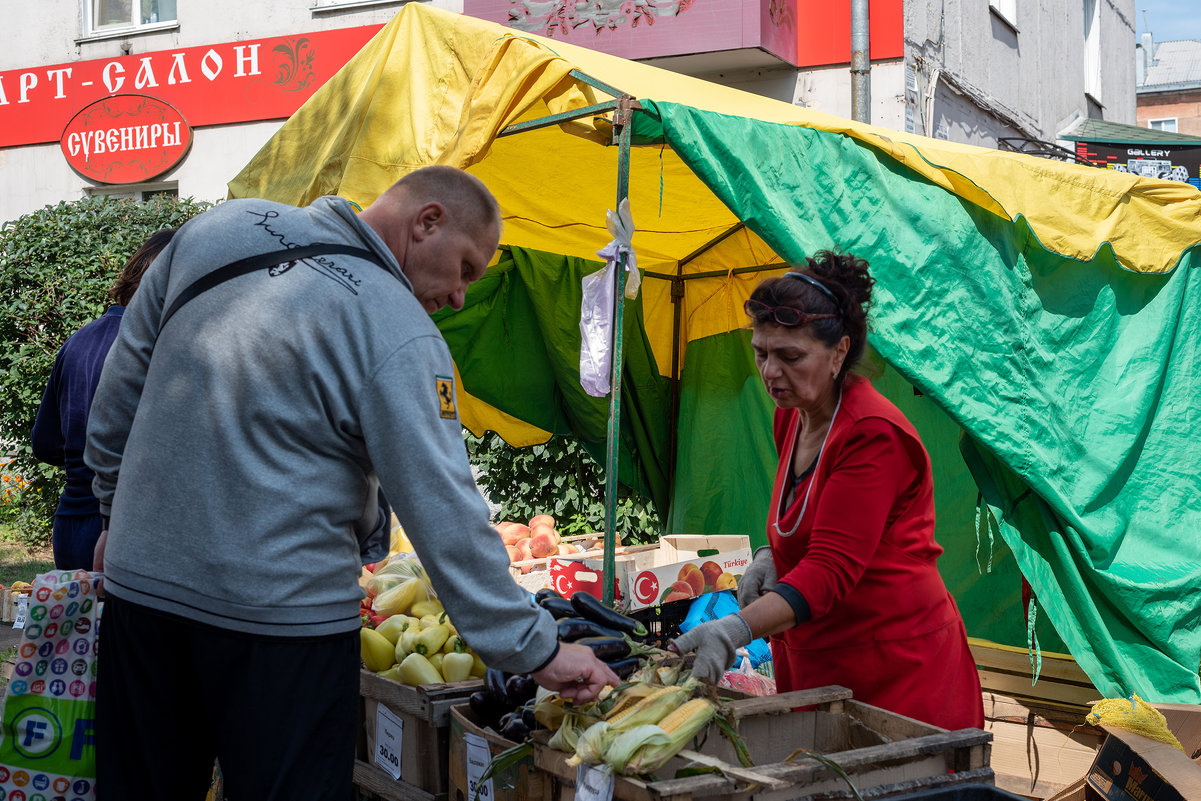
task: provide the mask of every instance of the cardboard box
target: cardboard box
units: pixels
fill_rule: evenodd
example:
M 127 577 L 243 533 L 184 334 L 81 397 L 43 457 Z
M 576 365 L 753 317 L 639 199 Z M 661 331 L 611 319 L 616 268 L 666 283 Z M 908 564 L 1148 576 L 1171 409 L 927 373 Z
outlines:
M 1073 801 L 1099 798 L 1108 801 L 1198 801 L 1201 797 L 1201 706 L 1182 704 L 1152 704 L 1165 716 L 1169 728 L 1181 743 L 1185 751 L 1133 732 L 1102 724 L 1107 735 L 1084 779 L 1056 794 L 1050 801 Z
M 750 563 L 751 555 L 748 537 L 740 535 L 669 535 L 661 538 L 657 545 L 626 548 L 615 556 L 614 595 L 619 609 L 628 612 L 656 606 L 667 601 L 686 564 L 695 567 L 692 583 L 681 584 L 670 600 L 682 600 L 713 591 L 718 579 L 724 572 L 731 589 Z M 550 560 L 551 586 L 566 598 L 578 591 L 588 592 L 598 598 L 604 597 L 601 576 L 604 563 L 603 554 L 582 554 L 576 557 L 557 557 Z

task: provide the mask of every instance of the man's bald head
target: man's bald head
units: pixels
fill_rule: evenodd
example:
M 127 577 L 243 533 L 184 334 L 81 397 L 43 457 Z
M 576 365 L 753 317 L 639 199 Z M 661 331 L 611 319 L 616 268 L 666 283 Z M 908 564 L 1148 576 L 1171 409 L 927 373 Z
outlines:
M 450 218 L 466 232 L 473 235 L 501 227 L 501 215 L 497 201 L 482 181 L 466 172 L 450 166 L 435 165 L 421 168 L 401 178 L 381 198 L 402 198 L 406 205 L 414 204 L 419 206 L 431 202 L 439 203 L 444 206 Z

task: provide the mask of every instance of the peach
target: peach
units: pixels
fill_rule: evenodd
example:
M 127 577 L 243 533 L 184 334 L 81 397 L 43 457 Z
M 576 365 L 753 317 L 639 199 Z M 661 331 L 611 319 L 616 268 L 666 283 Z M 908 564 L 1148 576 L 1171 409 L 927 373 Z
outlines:
M 700 568 L 694 564 L 689 563 L 680 568 L 677 584 L 683 583 L 687 585 L 691 588 L 693 597 L 698 596 L 704 592 L 706 582 L 703 574 Z
M 548 514 L 541 514 L 533 516 L 529 521 L 529 527 L 532 529 L 541 524 L 544 524 L 554 528 L 556 524 L 555 518 Z
M 558 532 L 550 525 L 543 523 L 539 523 L 530 527 L 530 536 L 547 535 L 554 541 L 556 545 L 560 542 L 560 538 Z
M 536 532 L 529 539 L 531 555 L 535 558 L 541 558 L 550 556 L 556 554 L 558 550 L 558 544 L 553 535 L 553 530 L 548 530 L 544 529 Z
M 507 545 L 515 545 L 522 539 L 529 537 L 531 533 L 530 529 L 525 525 L 518 523 L 511 523 L 501 534 L 503 542 Z
M 735 576 L 727 572 L 724 572 L 719 575 L 714 583 L 714 589 L 718 591 L 736 589 L 737 585 L 737 580 Z
M 518 551 L 520 560 L 532 559 L 531 539 L 527 537 L 516 542 L 515 545 Z
M 506 545 L 505 547 L 511 563 L 520 560 L 520 551 L 516 546 L 510 545 Z
M 705 587 L 715 587 L 717 578 L 722 574 L 723 570 L 719 564 L 711 560 L 703 563 L 700 567 L 704 580 Z
M 666 603 L 678 600 L 690 599 L 695 597 L 691 584 L 685 581 L 676 581 L 665 592 L 660 603 Z
M 558 554 L 563 556 L 572 555 L 580 552 L 572 545 L 563 543 L 558 546 Z

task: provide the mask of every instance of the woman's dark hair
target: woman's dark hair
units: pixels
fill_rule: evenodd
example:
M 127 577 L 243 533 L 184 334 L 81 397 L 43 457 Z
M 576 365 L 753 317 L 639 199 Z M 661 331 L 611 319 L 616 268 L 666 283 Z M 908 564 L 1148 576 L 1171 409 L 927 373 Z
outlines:
M 805 315 L 824 315 L 818 320 L 801 320 L 801 327 L 808 327 L 815 338 L 832 348 L 845 335 L 849 337 L 849 349 L 838 377 L 839 382 L 861 357 L 866 343 L 867 317 L 874 282 L 867 261 L 848 254 L 823 249 L 807 259 L 805 267 L 793 270 L 817 283 L 792 275 L 763 280 L 752 292 L 751 300 L 770 308 L 753 313 L 748 310 L 753 326 L 779 323 L 771 310 L 777 307 L 793 308 Z
M 159 231 L 151 235 L 138 249 L 124 266 L 117 280 L 108 290 L 108 294 L 113 303 L 123 306 L 128 305 L 139 285 L 144 272 L 173 237 L 177 229 L 172 228 Z

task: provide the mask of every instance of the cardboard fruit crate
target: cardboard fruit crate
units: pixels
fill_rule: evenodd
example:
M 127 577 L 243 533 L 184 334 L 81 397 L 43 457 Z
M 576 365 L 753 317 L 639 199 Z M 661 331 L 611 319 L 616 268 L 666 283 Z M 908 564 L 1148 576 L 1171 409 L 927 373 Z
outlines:
M 850 690 L 832 686 L 771 696 L 745 698 L 724 704 L 748 748 L 754 767 L 740 767 L 732 746 L 712 724 L 698 751 L 685 750 L 658 771 L 659 781 L 617 776 L 612 797 L 620 801 L 771 801 L 852 798 L 846 782 L 820 761 L 802 753 L 787 761 L 800 748 L 811 750 L 837 763 L 849 776 L 865 800 L 966 782 L 993 784 L 988 752 L 993 735 L 978 729 L 948 731 L 853 700 Z M 546 739 L 536 735 L 535 766 L 552 777 L 547 801 L 574 801 L 577 769 L 567 764 L 568 755 L 540 744 Z M 671 779 L 689 762 L 718 767 L 721 772 Z
M 360 672 L 361 740 L 355 771 L 355 783 L 357 787 L 384 801 L 400 801 L 445 798 L 448 788 L 448 755 L 450 712 L 453 705 L 465 703 L 472 693 L 483 688 L 482 680 L 472 679 L 468 681 L 412 687 L 390 680 L 364 669 Z M 401 773 L 398 781 L 381 764 L 393 764 Z M 399 742 L 392 736 L 399 730 Z M 386 732 L 380 732 L 381 720 Z
M 447 801 L 471 801 L 475 798 L 476 782 L 492 759 L 517 744 L 486 728 L 483 721 L 464 703 L 451 709 L 449 760 L 450 789 Z M 548 775 L 536 769 L 532 754 L 509 768 L 497 771 L 489 780 L 490 786 L 481 789 L 479 799 L 489 801 L 539 801 L 546 798 L 550 790 Z

